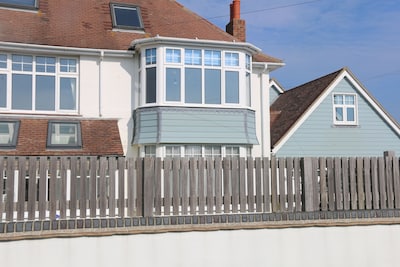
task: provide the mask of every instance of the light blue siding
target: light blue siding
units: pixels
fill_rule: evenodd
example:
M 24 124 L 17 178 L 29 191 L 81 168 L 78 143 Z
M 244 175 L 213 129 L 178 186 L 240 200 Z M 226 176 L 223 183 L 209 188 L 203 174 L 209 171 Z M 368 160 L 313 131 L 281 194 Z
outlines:
M 134 143 L 139 144 L 159 144 L 163 143 L 190 144 L 196 143 L 199 144 L 258 144 L 255 125 L 255 115 L 254 111 L 243 109 L 225 109 L 203 108 L 152 107 L 154 108 L 143 108 L 136 111 L 134 115 L 135 119 L 135 130 Z
M 276 154 L 278 156 L 382 156 L 384 151 L 395 151 L 396 155 L 400 155 L 400 138 L 396 133 L 358 92 L 347 79 L 344 79 L 334 88 L 332 92 L 281 148 Z M 358 126 L 334 126 L 333 121 L 332 93 L 357 93 L 358 109 Z
M 271 86 L 269 91 L 270 107 L 274 101 L 279 97 L 280 93 L 276 87 L 275 86 Z

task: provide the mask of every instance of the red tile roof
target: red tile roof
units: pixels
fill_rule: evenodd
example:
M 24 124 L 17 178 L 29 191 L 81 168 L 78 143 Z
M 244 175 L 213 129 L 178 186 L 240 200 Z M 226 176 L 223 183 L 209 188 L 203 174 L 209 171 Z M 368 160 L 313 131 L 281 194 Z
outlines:
M 81 124 L 82 148 L 76 149 L 51 149 L 47 148 L 47 135 L 49 118 L 30 118 L 20 117 L 18 118 L 12 118 L 20 121 L 19 131 L 16 149 L 0 149 L 0 154 L 4 156 L 33 156 L 59 156 L 66 155 L 70 156 L 77 155 L 97 156 L 116 155 L 123 156 L 123 150 L 120 138 L 117 120 L 109 119 L 94 120 L 86 119 L 79 120 Z M 58 121 L 62 121 L 58 117 L 54 117 Z
M 342 69 L 294 88 L 290 90 L 286 91 L 277 98 L 270 108 L 271 134 L 271 144 L 273 148 L 281 138 L 288 132 L 307 110 L 340 74 L 345 68 Z
M 189 10 L 174 0 L 119 0 L 115 2 L 132 4 L 140 7 L 144 26 L 144 32 L 136 31 L 115 31 L 112 27 L 112 19 L 110 11 L 110 0 L 83 0 L 77 1 L 55 0 L 39 0 L 39 12 L 33 12 L 5 9 L 0 9 L 0 41 L 70 47 L 127 50 L 131 42 L 136 39 L 158 36 L 195 39 L 193 38 L 233 42 L 235 38 L 213 24 Z M 262 61 L 281 63 L 281 60 L 261 54 L 260 57 Z

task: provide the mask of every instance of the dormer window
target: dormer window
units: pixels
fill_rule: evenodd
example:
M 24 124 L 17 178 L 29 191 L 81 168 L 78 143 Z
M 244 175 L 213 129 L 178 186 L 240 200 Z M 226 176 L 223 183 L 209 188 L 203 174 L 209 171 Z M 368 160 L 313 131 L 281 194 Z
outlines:
M 37 0 L 0 0 L 0 5 L 5 6 L 20 8 L 28 8 L 30 9 L 37 8 Z
M 143 25 L 140 12 L 140 8 L 135 6 L 120 4 L 111 4 L 111 11 L 113 23 L 113 27 L 116 28 L 131 30 L 143 30 Z
M 17 139 L 19 127 L 19 121 L 0 121 L 0 148 L 4 148 L 8 149 L 11 148 L 15 148 L 17 143 Z

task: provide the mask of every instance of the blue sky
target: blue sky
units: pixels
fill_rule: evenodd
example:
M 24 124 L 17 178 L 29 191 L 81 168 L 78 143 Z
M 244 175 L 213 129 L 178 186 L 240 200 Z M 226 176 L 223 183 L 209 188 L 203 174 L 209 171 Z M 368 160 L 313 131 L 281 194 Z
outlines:
M 241 18 L 246 20 L 247 32 L 247 41 L 262 49 L 265 53 L 281 59 L 287 64 L 270 75 L 275 78 L 287 89 L 291 88 L 335 71 L 343 67 L 348 67 L 360 81 L 394 118 L 400 121 L 400 0 L 343 0 L 339 1 L 325 0 L 270 0 L 266 1 L 254 0 L 241 0 Z M 176 0 L 186 7 L 224 29 L 229 20 L 229 5 L 233 0 Z

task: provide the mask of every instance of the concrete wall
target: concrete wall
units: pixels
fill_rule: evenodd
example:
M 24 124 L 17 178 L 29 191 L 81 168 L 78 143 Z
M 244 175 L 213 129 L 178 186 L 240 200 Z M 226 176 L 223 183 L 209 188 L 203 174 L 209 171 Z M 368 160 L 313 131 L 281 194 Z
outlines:
M 62 267 L 73 266 L 98 267 L 107 266 L 189 266 L 193 267 L 200 266 L 303 266 L 311 267 L 330 266 L 377 266 L 381 267 L 398 266 L 398 252 L 400 248 L 400 225 L 382 225 L 378 226 L 322 227 L 250 230 L 174 233 L 101 237 L 61 238 L 4 242 L 0 243 L 0 266 L 39 266 L 43 267 L 52 266 Z

